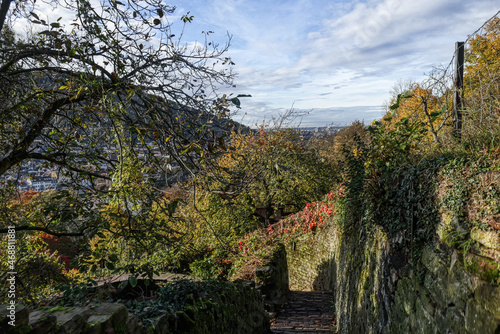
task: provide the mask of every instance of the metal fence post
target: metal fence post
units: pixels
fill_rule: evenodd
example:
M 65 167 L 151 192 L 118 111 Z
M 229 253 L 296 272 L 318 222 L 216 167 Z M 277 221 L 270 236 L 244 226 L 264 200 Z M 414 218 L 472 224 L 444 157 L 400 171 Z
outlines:
M 462 127 L 463 93 L 464 71 L 464 42 L 456 42 L 455 51 L 455 61 L 454 84 L 454 115 L 453 119 L 454 123 L 454 133 L 457 138 L 461 138 Z

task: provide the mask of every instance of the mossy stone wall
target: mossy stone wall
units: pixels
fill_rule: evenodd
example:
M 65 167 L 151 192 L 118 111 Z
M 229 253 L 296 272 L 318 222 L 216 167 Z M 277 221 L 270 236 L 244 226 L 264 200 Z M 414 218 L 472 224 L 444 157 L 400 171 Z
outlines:
M 349 236 L 343 235 L 334 223 L 330 227 L 304 235 L 294 242 L 286 246 L 291 290 L 317 291 L 322 290 L 333 291 L 337 325 L 342 333 L 375 333 L 385 326 L 390 292 L 384 282 L 385 273 L 384 258 L 387 254 L 386 237 L 380 230 L 374 230 L 369 239 L 364 233 Z
M 221 293 L 193 296 L 183 309 L 172 310 L 154 319 L 154 327 L 143 325 L 136 315 L 129 313 L 124 304 L 104 303 L 96 306 L 78 307 L 68 307 L 60 306 L 35 310 L 30 313 L 25 306 L 17 306 L 15 316 L 15 326 L 9 325 L 9 312 L 6 305 L 0 305 L 0 333 L 8 334 L 12 333 L 53 334 L 57 333 L 86 334 L 111 333 L 124 334 L 128 333 L 133 334 L 149 333 L 162 334 L 191 333 L 208 334 L 212 333 L 257 334 L 270 333 L 269 322 L 260 291 L 256 289 L 253 282 L 242 281 L 231 283 L 223 283 L 227 286 Z
M 394 250 L 400 241 L 397 237 L 390 239 L 380 227 L 372 226 L 369 231 L 361 227 L 346 235 L 334 226 L 314 233 L 305 235 L 286 246 L 291 290 L 328 290 L 334 292 L 334 300 L 337 326 L 340 333 L 492 333 L 500 333 L 500 289 L 497 284 L 491 284 L 488 279 L 499 266 L 494 259 L 478 256 L 471 252 L 459 252 L 437 239 L 424 247 L 420 255 L 410 259 L 399 256 Z M 472 235 L 479 240 L 494 240 L 490 232 L 487 237 Z M 474 252 L 482 254 L 488 251 L 483 245 L 482 251 Z M 495 240 L 491 250 L 499 246 Z
M 266 310 L 274 314 L 284 302 L 286 296 L 289 291 L 289 278 L 286 253 L 285 247 L 281 245 L 268 262 L 263 266 L 256 269 L 255 274 L 255 282 L 258 284 L 263 296 Z
M 316 231 L 310 234 L 303 235 L 295 241 L 289 242 L 286 246 L 286 254 L 289 277 L 290 290 L 311 291 L 315 291 L 326 290 L 330 291 L 334 289 L 335 265 L 333 258 L 335 253 L 336 239 L 331 237 L 336 233 L 335 227 L 333 226 Z

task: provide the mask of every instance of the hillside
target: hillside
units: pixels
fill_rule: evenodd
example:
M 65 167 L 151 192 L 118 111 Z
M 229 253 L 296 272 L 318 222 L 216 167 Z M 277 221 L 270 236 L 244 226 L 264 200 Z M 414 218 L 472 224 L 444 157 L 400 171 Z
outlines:
M 318 129 L 284 128 L 287 119 L 274 119 L 253 130 L 229 119 L 230 106 L 240 107 L 240 98 L 214 92 L 221 84 L 231 84 L 230 58 L 221 57 L 225 50 L 189 49 L 173 42 L 169 27 L 160 20 L 175 11 L 160 1 L 135 11 L 116 1 L 99 16 L 88 1 L 73 11 L 77 18 L 83 17 L 81 35 L 66 30 L 58 21 L 26 40 L 18 40 L 7 27 L 0 42 L 0 162 L 0 231 L 6 236 L 0 240 L 1 276 L 5 281 L 0 299 L 0 331 L 7 333 L 218 333 L 255 334 L 317 331 L 347 333 L 500 333 L 500 12 L 457 46 L 449 65 L 434 69 L 422 82 L 398 82 L 392 92 L 383 116 L 369 125 L 357 120 L 347 127 Z M 25 186 L 34 180 L 30 167 L 64 179 L 64 186 L 34 190 Z M 108 27 L 123 19 L 114 28 L 130 38 L 120 39 Z M 166 40 L 150 44 L 150 32 Z M 45 25 L 35 13 L 29 13 L 35 23 Z M 140 18 L 146 11 L 155 18 L 149 21 Z M 192 20 L 188 13 L 180 18 L 186 24 Z M 171 178 L 179 169 L 186 177 Z M 102 57 L 109 60 L 109 68 L 100 63 Z

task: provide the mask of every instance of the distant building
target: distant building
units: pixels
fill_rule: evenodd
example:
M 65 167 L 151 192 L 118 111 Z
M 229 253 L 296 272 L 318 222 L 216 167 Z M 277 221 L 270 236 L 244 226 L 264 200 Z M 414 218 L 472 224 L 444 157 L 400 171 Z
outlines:
M 27 189 L 30 190 L 39 191 L 43 191 L 51 189 L 55 189 L 57 184 L 57 178 L 53 178 L 52 176 L 32 176 L 27 179 L 25 183 Z

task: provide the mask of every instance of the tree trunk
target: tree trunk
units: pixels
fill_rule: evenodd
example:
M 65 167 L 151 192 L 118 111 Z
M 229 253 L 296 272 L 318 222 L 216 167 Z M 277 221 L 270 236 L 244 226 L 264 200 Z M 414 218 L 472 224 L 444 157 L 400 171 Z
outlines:
M 4 25 L 8 10 L 9 10 L 10 4 L 12 0 L 1 0 L 0 13 L 0 33 L 2 30 Z

